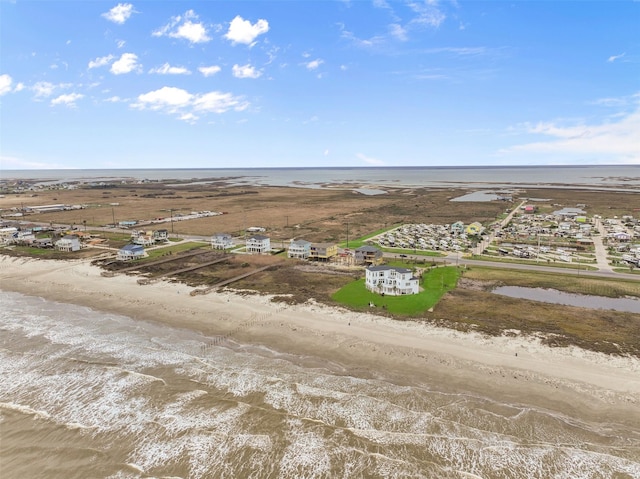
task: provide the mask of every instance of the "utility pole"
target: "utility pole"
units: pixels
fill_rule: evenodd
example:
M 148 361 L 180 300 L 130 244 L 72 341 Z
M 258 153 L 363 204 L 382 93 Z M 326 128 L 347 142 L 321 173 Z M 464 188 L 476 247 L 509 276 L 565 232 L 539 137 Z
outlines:
M 348 222 L 346 223 L 347 229 L 347 238 L 346 245 L 348 249 L 349 246 L 349 224 Z

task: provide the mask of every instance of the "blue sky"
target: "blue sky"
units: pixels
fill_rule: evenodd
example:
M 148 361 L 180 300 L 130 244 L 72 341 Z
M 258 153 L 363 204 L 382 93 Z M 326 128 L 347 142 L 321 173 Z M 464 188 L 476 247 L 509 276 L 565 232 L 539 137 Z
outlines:
M 570 164 L 640 164 L 640 1 L 391 1 L 387 0 L 138 2 L 66 1 L 0 1 L 0 169 L 110 168 L 507 165 Z

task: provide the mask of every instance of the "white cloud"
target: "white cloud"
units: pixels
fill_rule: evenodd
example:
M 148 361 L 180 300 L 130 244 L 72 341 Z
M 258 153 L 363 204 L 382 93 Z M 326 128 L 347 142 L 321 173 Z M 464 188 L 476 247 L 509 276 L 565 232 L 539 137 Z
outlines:
M 177 75 L 190 75 L 191 71 L 184 67 L 171 66 L 168 62 L 159 67 L 150 70 L 149 73 L 161 74 L 166 75 L 166 74 Z
M 198 117 L 192 113 L 185 113 L 179 117 L 180 120 L 185 121 L 191 124 L 193 124 L 200 118 Z
M 201 111 L 217 113 L 223 113 L 232 109 L 236 111 L 243 111 L 250 105 L 239 97 L 236 97 L 229 93 L 225 93 L 217 91 L 213 91 L 199 96 L 194 102 L 194 107 L 196 111 Z
M 120 3 L 108 11 L 102 14 L 102 17 L 110 21 L 115 23 L 122 24 L 127 20 L 128 20 L 134 11 L 133 5 L 128 3 Z
M 12 88 L 11 86 L 12 84 L 12 80 L 11 76 L 7 74 L 2 74 L 4 75 L 0 75 L 0 96 L 4 95 L 10 92 L 11 92 Z
M 613 55 L 609 57 L 607 61 L 609 62 L 613 62 L 625 56 L 626 53 L 624 53 L 617 55 Z
M 637 104 L 634 111 L 622 113 L 615 116 L 613 121 L 605 121 L 598 124 L 589 124 L 583 123 L 576 125 L 565 126 L 552 122 L 541 122 L 534 125 L 525 125 L 526 133 L 544 137 L 541 141 L 532 142 L 513 146 L 500 151 L 500 153 L 512 155 L 522 153 L 536 154 L 542 159 L 549 157 L 556 157 L 569 160 L 572 155 L 580 159 L 591 159 L 595 158 L 602 162 L 640 164 L 640 141 L 638 141 L 638 132 L 640 132 L 640 104 Z
M 139 95 L 137 104 L 132 105 L 137 108 L 144 109 L 148 108 L 153 110 L 168 109 L 171 111 L 175 111 L 179 108 L 184 107 L 189 105 L 193 97 L 193 95 L 182 89 L 174 87 L 167 87 L 165 86 L 160 89 Z
M 309 70 L 316 70 L 320 65 L 324 63 L 325 62 L 321 59 L 317 59 L 315 60 L 310 61 L 306 63 L 305 62 L 305 67 Z
M 51 100 L 51 106 L 60 105 L 71 107 L 75 107 L 75 101 L 82 99 L 84 95 L 76 93 L 71 93 L 69 94 L 64 94 L 57 97 Z
M 228 32 L 223 36 L 233 43 L 238 43 L 252 45 L 258 36 L 269 31 L 269 25 L 267 21 L 263 19 L 259 19 L 254 25 L 249 20 L 245 20 L 240 16 L 236 16 L 230 23 Z
M 379 166 L 384 165 L 384 161 L 375 158 L 369 157 L 361 153 L 357 153 L 359 154 L 356 154 L 356 157 L 365 163 L 369 164 L 370 165 Z
M 125 40 L 117 40 L 116 43 L 118 49 L 123 48 L 125 46 L 126 42 Z
M 407 41 L 408 39 L 407 30 L 399 24 L 393 24 L 389 25 L 389 31 L 392 37 L 393 37 L 400 41 Z
M 192 43 L 205 43 L 211 40 L 207 30 L 203 23 L 191 21 L 198 20 L 198 16 L 193 10 L 189 10 L 182 16 L 179 15 L 171 18 L 168 24 L 153 32 L 152 35 L 157 37 L 166 36 L 173 38 L 185 39 Z
M 250 78 L 254 79 L 259 77 L 262 75 L 262 71 L 257 70 L 249 64 L 241 66 L 235 64 L 232 68 L 232 72 L 235 77 L 242 79 L 246 78 Z
M 112 64 L 110 69 L 111 73 L 115 75 L 126 74 L 131 72 L 140 70 L 140 66 L 137 62 L 138 58 L 136 54 L 130 53 L 123 53 L 121 57 Z
M 416 15 L 410 22 L 411 24 L 421 26 L 427 26 L 437 28 L 443 23 L 447 16 L 438 8 L 437 2 L 433 1 L 427 1 L 425 2 L 411 2 L 407 4 Z
M 89 70 L 90 69 L 96 68 L 108 65 L 115 57 L 113 55 L 109 54 L 109 55 L 101 57 L 97 57 L 95 60 L 89 61 L 88 66 Z
M 221 71 L 221 67 L 214 65 L 215 66 L 199 67 L 198 69 L 203 76 L 207 77 L 212 76 L 216 74 Z
M 48 97 L 52 95 L 56 87 L 57 86 L 49 82 L 42 81 L 37 83 L 33 85 L 32 89 L 34 90 L 36 98 Z
M 111 97 L 107 98 L 103 101 L 107 102 L 116 103 L 126 101 L 118 96 L 113 96 Z
M 231 110 L 243 111 L 250 105 L 241 97 L 235 96 L 230 93 L 215 91 L 202 94 L 192 94 L 178 87 L 166 87 L 140 95 L 131 107 L 141 110 L 148 109 L 176 115 L 180 119 L 192 123 L 199 119 L 198 113 L 224 113 Z
M 25 85 L 21 82 L 19 83 L 18 83 L 14 89 L 14 92 L 18 92 L 23 90 L 25 87 Z

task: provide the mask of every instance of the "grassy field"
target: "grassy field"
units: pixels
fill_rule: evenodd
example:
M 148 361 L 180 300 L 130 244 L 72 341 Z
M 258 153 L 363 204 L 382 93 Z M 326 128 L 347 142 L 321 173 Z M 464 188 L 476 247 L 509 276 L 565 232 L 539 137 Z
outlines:
M 493 269 L 489 267 L 475 266 L 464 272 L 465 279 L 478 281 L 486 284 L 485 290 L 498 285 L 504 285 L 554 289 L 570 293 L 602 296 L 609 297 L 618 297 L 631 296 L 640 297 L 640 283 L 636 280 L 586 277 L 586 276 L 559 274 L 543 272 Z
M 360 279 L 345 286 L 332 295 L 332 299 L 338 303 L 353 309 L 367 309 L 372 303 L 377 308 L 381 308 L 394 315 L 409 316 L 419 315 L 436 305 L 442 296 L 455 287 L 459 274 L 458 269 L 453 267 L 440 267 L 431 270 L 423 275 L 420 293 L 414 295 L 392 296 L 373 293 L 366 289 L 364 279 Z

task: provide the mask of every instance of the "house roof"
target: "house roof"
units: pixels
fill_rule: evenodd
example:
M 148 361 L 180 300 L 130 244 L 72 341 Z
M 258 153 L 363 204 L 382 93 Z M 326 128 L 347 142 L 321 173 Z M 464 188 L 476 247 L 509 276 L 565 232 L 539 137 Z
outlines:
M 380 265 L 378 266 L 371 266 L 367 268 L 370 271 L 376 272 L 378 271 L 382 271 L 395 270 L 396 272 L 403 273 L 410 273 L 413 271 L 412 270 L 405 268 L 399 267 L 395 267 L 384 265 Z
M 144 252 L 144 249 L 142 245 L 132 244 L 127 244 L 121 248 L 121 251 L 127 251 L 136 252 L 141 251 L 139 252 Z
M 380 249 L 373 246 L 367 245 L 363 245 L 365 246 L 358 247 L 355 251 L 374 252 L 382 251 Z
M 299 239 L 291 241 L 291 244 L 294 244 L 300 246 L 310 246 L 311 244 L 311 242 L 302 239 Z
M 267 236 L 261 235 L 254 235 L 249 238 L 251 240 L 256 240 L 261 241 L 267 239 L 271 239 Z

